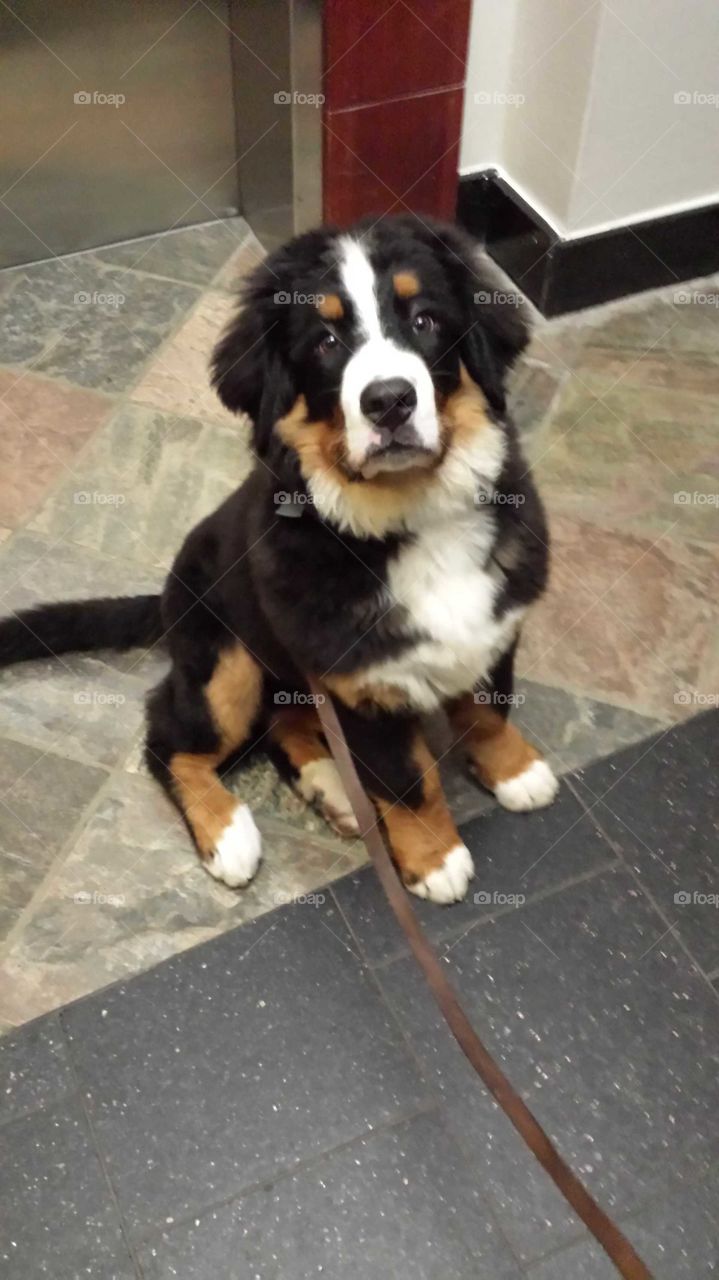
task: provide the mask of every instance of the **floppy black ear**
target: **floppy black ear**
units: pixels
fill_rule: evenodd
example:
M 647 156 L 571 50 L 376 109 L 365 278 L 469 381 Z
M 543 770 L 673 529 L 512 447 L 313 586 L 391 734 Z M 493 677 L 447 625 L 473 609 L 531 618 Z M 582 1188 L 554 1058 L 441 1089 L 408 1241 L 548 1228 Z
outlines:
M 267 281 L 261 267 L 250 280 L 244 293 L 240 311 L 227 328 L 214 350 L 211 367 L 211 381 L 223 404 L 233 412 L 244 413 L 252 420 L 254 450 L 261 456 L 269 451 L 274 423 L 292 408 L 297 396 L 294 378 L 283 352 L 280 309 L 271 302 L 275 293 L 267 293 L 268 288 L 276 291 L 276 281 Z
M 507 372 L 529 341 L 531 326 L 529 307 L 520 292 L 472 239 L 457 227 L 436 223 L 431 225 L 431 230 L 444 249 L 446 268 L 464 308 L 466 331 L 460 344 L 460 356 L 471 378 L 480 386 L 490 405 L 500 413 L 506 409 L 505 384 Z

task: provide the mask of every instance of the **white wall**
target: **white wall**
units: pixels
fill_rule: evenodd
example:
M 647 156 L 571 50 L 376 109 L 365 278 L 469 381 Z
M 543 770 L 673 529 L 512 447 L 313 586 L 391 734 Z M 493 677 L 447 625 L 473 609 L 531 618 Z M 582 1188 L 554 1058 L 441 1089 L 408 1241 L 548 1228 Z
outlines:
M 719 199 L 719 106 L 703 100 L 707 95 L 719 104 L 719 1 L 707 0 L 615 0 L 611 8 L 602 0 L 474 0 L 468 67 L 461 158 L 462 173 L 494 167 L 564 236 L 575 236 Z M 688 104 L 674 99 L 680 93 L 691 95 Z M 477 93 L 489 97 L 489 103 L 475 100 Z

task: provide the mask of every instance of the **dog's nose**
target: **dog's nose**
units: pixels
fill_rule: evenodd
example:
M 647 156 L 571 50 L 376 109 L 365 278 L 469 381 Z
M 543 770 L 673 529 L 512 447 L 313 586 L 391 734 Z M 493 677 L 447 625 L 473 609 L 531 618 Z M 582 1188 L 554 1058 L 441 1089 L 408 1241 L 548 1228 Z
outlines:
M 399 378 L 375 379 L 365 387 L 360 398 L 360 409 L 365 416 L 377 425 L 391 429 L 397 428 L 408 420 L 417 404 L 417 397 L 415 389 L 407 379 Z

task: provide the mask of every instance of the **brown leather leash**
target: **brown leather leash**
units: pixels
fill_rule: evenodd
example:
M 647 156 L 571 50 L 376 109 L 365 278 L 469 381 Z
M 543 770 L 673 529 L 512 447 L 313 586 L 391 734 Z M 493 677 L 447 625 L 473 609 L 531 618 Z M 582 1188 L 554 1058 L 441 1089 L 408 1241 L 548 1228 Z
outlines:
M 621 1231 L 596 1202 L 556 1148 L 474 1030 L 420 925 L 397 873 L 378 823 L 376 810 L 361 784 L 333 703 L 316 680 L 309 678 L 324 732 L 342 781 L 347 792 L 376 872 L 394 914 L 403 930 L 440 1010 L 466 1057 L 558 1189 L 595 1238 L 625 1280 L 653 1280 L 651 1273 Z

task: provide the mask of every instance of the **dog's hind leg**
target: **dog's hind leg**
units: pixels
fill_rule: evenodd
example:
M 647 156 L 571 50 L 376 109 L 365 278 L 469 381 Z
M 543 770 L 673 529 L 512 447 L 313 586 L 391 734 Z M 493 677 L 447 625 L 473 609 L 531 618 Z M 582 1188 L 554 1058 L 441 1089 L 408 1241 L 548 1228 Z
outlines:
M 262 692 L 262 673 L 258 664 L 239 643 L 221 650 L 209 680 L 202 685 L 193 674 L 176 666 L 149 699 L 146 758 L 149 769 L 175 801 L 190 830 L 205 868 L 212 876 L 232 887 L 244 886 L 253 878 L 261 858 L 261 839 L 249 808 L 223 786 L 217 769 L 248 740 L 260 708 Z
M 359 827 L 337 769 L 326 744 L 317 712 L 313 705 L 300 705 L 275 705 L 272 710 L 272 724 L 268 735 L 287 768 L 280 767 L 296 790 L 307 802 L 316 806 L 333 829 L 345 838 L 359 835 Z

